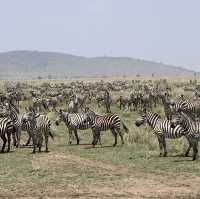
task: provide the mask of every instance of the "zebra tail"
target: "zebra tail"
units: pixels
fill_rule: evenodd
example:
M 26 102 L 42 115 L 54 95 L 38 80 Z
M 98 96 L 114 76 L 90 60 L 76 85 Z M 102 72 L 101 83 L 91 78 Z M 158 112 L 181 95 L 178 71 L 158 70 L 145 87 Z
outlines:
M 129 130 L 123 121 L 121 121 L 122 123 L 123 128 L 127 134 L 129 131 Z
M 50 130 L 49 133 L 49 134 L 52 139 L 53 140 L 54 140 L 54 136 L 53 135 Z

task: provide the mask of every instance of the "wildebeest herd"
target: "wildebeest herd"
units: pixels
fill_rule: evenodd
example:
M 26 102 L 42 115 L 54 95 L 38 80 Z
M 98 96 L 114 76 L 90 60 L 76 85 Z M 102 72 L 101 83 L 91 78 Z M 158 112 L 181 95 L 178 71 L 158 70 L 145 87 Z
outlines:
M 125 123 L 124 118 L 120 118 L 119 113 L 114 113 L 112 109 L 113 105 L 118 105 L 118 112 L 127 111 L 139 116 L 135 121 L 131 118 L 127 118 L 132 121 L 132 125 L 140 126 L 146 122 L 152 128 L 154 133 L 158 140 L 160 151 L 160 156 L 167 156 L 166 142 L 165 139 L 176 139 L 184 136 L 188 142 L 188 147 L 185 154 L 187 157 L 192 147 L 193 153 L 193 160 L 197 159 L 198 149 L 198 142 L 200 135 L 200 101 L 199 97 L 200 90 L 196 81 L 180 82 L 169 82 L 164 78 L 159 80 L 116 80 L 111 82 L 107 82 L 102 80 L 97 82 L 87 82 L 79 81 L 56 83 L 45 82 L 37 85 L 30 83 L 20 82 L 4 85 L 4 90 L 0 95 L 1 104 L 0 105 L 0 135 L 3 143 L 1 152 L 4 152 L 7 143 L 7 152 L 9 152 L 12 145 L 19 149 L 22 145 L 20 139 L 22 130 L 27 132 L 27 141 L 24 145 L 28 146 L 32 144 L 34 154 L 37 148 L 40 153 L 45 143 L 45 151 L 48 152 L 48 142 L 49 136 L 54 140 L 54 136 L 51 130 L 52 123 L 58 125 L 62 122 L 66 125 L 69 133 L 69 144 L 72 144 L 75 136 L 77 145 L 80 141 L 78 131 L 81 130 L 91 129 L 91 143 L 94 148 L 97 143 L 101 144 L 101 132 L 109 129 L 114 137 L 113 147 L 117 145 L 117 140 L 119 135 L 122 144 L 124 144 L 124 132 L 129 133 L 129 130 Z M 92 106 L 95 104 L 103 109 L 104 113 L 100 115 L 94 111 Z M 48 117 L 48 112 L 54 112 L 57 116 L 56 121 L 51 121 Z M 165 113 L 165 117 L 161 116 L 155 110 L 159 105 Z M 180 94 L 176 94 L 176 89 L 182 89 Z M 188 91 L 190 94 L 188 98 Z

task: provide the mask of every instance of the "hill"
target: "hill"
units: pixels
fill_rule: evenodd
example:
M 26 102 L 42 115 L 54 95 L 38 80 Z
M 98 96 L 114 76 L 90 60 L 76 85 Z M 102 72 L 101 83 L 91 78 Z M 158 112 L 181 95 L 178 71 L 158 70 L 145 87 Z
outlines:
M 179 67 L 168 65 L 161 63 L 126 57 L 99 57 L 89 58 L 67 54 L 61 53 L 48 52 L 30 51 L 12 51 L 0 53 L 0 62 L 1 78 L 4 77 L 30 77 L 43 76 L 54 75 L 55 77 L 72 76 L 93 76 L 97 75 L 101 76 L 103 75 L 107 76 L 128 75 L 150 75 L 153 73 L 156 75 L 188 75 L 193 73 L 193 71 Z

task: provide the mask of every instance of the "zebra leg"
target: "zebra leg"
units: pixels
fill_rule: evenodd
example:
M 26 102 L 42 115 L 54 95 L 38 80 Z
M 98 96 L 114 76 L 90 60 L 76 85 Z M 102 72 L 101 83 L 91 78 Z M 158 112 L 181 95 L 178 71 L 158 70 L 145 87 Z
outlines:
M 12 132 L 12 134 L 13 146 L 17 147 L 17 138 L 16 140 L 17 136 L 17 132 Z
M 49 152 L 48 147 L 48 135 L 45 135 L 45 152 Z
M 72 130 L 70 129 L 68 129 L 69 133 L 69 145 L 73 144 L 72 143 L 72 138 L 73 134 L 72 136 Z
M 32 135 L 33 146 L 33 150 L 32 153 L 35 154 L 36 152 L 37 140 L 36 135 Z
M 101 141 L 101 137 L 100 135 L 98 141 L 100 145 L 102 145 Z
M 159 156 L 162 157 L 163 147 L 162 141 L 159 135 L 158 137 L 157 135 L 158 139 L 160 152 Z
M 79 145 L 79 140 L 80 142 L 78 135 L 77 130 L 78 129 L 74 130 L 74 133 L 77 141 L 77 145 Z
M 192 147 L 193 146 L 192 141 L 189 137 L 187 140 L 188 140 L 189 145 L 185 153 L 185 156 L 188 157 L 190 150 Z
M 19 129 L 18 127 L 16 133 L 17 142 L 16 146 L 17 148 L 20 147 L 21 131 L 20 127 Z
M 117 129 L 116 131 L 119 135 L 121 139 L 121 143 L 123 146 L 124 142 L 123 135 L 121 131 L 122 130 Z
M 196 160 L 198 152 L 198 140 L 197 139 L 193 139 L 193 160 L 192 158 L 193 161 Z
M 41 136 L 43 135 L 39 136 L 38 141 L 39 152 L 41 152 L 41 150 L 43 142 L 43 136 Z
M 96 131 L 92 130 L 93 139 L 92 144 L 94 147 L 95 143 L 95 138 L 96 140 L 95 136 L 95 132 Z M 100 134 L 97 142 L 98 143 L 101 145 L 102 145 L 101 141 L 101 137 Z
M 162 156 L 166 157 L 167 155 L 166 142 L 165 137 L 163 137 L 162 140 L 164 151 L 164 155 Z
M 4 153 L 5 148 L 7 140 L 5 134 L 1 136 L 1 137 L 3 141 L 3 145 L 1 151 L 1 153 Z
M 32 138 L 31 133 L 32 132 L 27 131 L 28 135 L 28 139 L 25 145 L 26 146 L 28 146 L 29 145 Z
M 114 129 L 111 129 L 111 131 L 115 139 L 115 141 L 113 145 L 114 148 L 117 144 L 117 134 Z
M 8 133 L 7 135 L 8 145 L 7 152 L 11 151 L 10 150 L 11 137 L 11 133 Z
M 26 146 L 28 146 L 29 145 L 31 140 L 31 137 L 32 136 L 28 135 L 29 137 L 25 145 Z
M 100 137 L 100 131 L 98 130 L 93 130 L 93 140 L 92 144 L 94 148 L 96 144 L 97 144 Z

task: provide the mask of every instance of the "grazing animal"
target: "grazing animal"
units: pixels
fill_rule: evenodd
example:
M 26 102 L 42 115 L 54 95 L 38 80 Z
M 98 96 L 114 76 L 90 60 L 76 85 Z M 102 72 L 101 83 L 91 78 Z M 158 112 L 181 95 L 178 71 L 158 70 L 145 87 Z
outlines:
M 45 139 L 45 152 L 48 152 L 48 139 L 49 135 L 53 140 L 53 136 L 50 130 L 50 121 L 46 115 L 44 115 L 36 114 L 33 110 L 31 111 L 29 110 L 23 115 L 21 120 L 22 126 L 22 128 L 27 129 L 27 130 L 30 134 L 30 138 L 32 138 L 33 144 L 33 153 L 37 152 L 36 151 L 36 147 L 37 147 L 39 148 L 39 152 L 41 152 L 41 148 L 43 143 L 43 136 Z
M 107 113 L 111 113 L 111 106 L 112 100 L 109 92 L 107 91 L 109 90 L 106 90 L 104 96 L 104 101 L 106 109 L 106 110 Z
M 128 129 L 124 123 L 117 114 L 106 114 L 101 116 L 94 113 L 94 112 L 90 110 L 88 111 L 87 112 L 87 122 L 88 120 L 90 124 L 92 129 L 94 139 L 93 140 L 92 145 L 95 146 L 99 140 L 101 131 L 111 130 L 111 132 L 113 135 L 115 139 L 113 146 L 116 146 L 117 144 L 117 135 L 119 134 L 122 144 L 124 144 L 123 135 L 121 131 L 121 123 L 126 133 L 128 133 L 129 130 Z
M 68 112 L 71 113 L 77 113 L 78 111 L 78 100 L 76 96 L 74 95 L 70 97 L 70 100 L 68 106 Z
M 179 99 L 173 104 L 173 109 L 178 112 L 179 111 L 185 112 L 189 112 L 193 114 L 195 115 L 193 116 L 199 117 L 200 115 L 200 106 L 196 105 L 196 104 L 189 101 L 190 100 L 184 99 L 183 97 Z
M 11 135 L 14 134 L 15 134 L 15 127 L 12 121 L 9 117 L 3 117 L 1 118 L 0 119 L 0 136 L 3 141 L 3 145 L 1 150 L 2 154 L 4 152 L 7 141 L 8 141 L 8 145 L 7 152 L 11 151 L 10 150 L 11 140 Z
M 18 109 L 14 104 L 10 103 L 6 103 L 6 107 L 9 114 L 9 116 L 11 119 L 14 125 L 16 132 L 14 140 L 14 146 L 19 147 L 20 145 L 21 129 L 21 123 L 19 114 L 19 110 Z
M 149 124 L 150 127 L 154 130 L 154 134 L 157 136 L 160 150 L 160 156 L 167 156 L 167 154 L 166 143 L 165 138 L 172 139 L 176 139 L 181 137 L 185 135 L 186 133 L 183 128 L 179 125 L 178 125 L 174 128 L 171 127 L 171 122 L 168 120 L 162 120 L 160 116 L 156 113 L 152 113 L 154 112 L 144 110 L 144 111 L 140 116 L 140 117 L 136 119 L 135 124 L 138 127 L 145 123 L 145 122 Z
M 171 122 L 173 127 L 175 127 L 178 125 L 180 125 L 186 132 L 186 136 L 188 140 L 189 146 L 187 150 L 186 151 L 185 156 L 188 156 L 190 149 L 193 148 L 193 160 L 195 160 L 197 156 L 198 152 L 198 141 L 200 137 L 200 122 L 195 121 L 195 118 L 191 118 L 194 116 L 189 113 L 186 113 L 182 111 L 180 111 L 172 115 L 172 120 Z
M 78 135 L 77 130 L 85 130 L 90 128 L 90 126 L 89 122 L 86 121 L 86 114 L 84 113 L 72 113 L 66 112 L 62 110 L 59 111 L 59 116 L 56 120 L 55 124 L 58 125 L 59 125 L 60 122 L 64 122 L 65 124 L 68 129 L 69 135 L 69 144 L 72 144 L 72 141 L 73 131 L 77 141 L 77 144 L 79 144 L 79 139 Z

